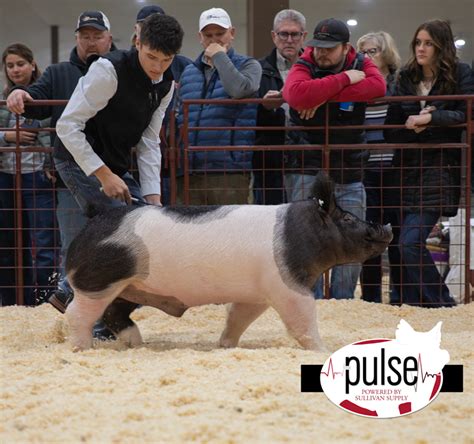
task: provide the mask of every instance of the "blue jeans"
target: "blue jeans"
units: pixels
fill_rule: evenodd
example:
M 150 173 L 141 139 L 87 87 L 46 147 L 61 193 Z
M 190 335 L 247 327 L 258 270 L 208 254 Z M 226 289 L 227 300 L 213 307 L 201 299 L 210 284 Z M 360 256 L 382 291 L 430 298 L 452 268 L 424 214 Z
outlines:
M 440 214 L 434 212 L 430 212 L 426 211 L 421 212 L 405 212 L 401 223 L 399 245 L 402 267 L 401 296 L 395 295 L 390 302 L 397 304 L 401 303 L 415 305 L 423 305 L 429 307 L 451 306 L 455 304 L 430 254 L 425 245 L 425 241 L 438 219 Z
M 71 242 L 86 223 L 87 219 L 68 188 L 61 188 L 57 190 L 57 218 L 60 232 L 61 242 L 61 274 L 64 275 L 65 260 L 67 251 Z
M 346 264 L 333 267 L 331 272 L 330 293 L 330 297 L 337 299 L 349 299 L 354 297 L 354 293 L 361 269 L 361 264 Z M 336 202 L 343 210 L 348 211 L 365 221 L 366 199 L 366 195 L 364 187 L 361 182 L 346 184 L 335 184 L 335 198 Z M 285 177 L 285 186 L 289 201 L 303 200 L 309 197 L 313 185 L 315 181 L 316 176 L 311 175 L 287 174 Z M 315 283 L 314 292 L 315 298 L 319 299 L 323 297 L 323 276 Z
M 100 190 L 101 186 L 100 182 L 94 175 L 87 176 L 75 162 L 70 160 L 62 160 L 54 159 L 56 168 L 62 179 L 69 189 L 82 211 L 86 213 L 89 205 L 97 204 L 112 207 L 116 207 L 126 205 L 122 201 L 110 198 Z M 121 177 L 127 185 L 132 196 L 142 200 L 144 200 L 138 184 L 130 173 L 127 172 Z
M 36 305 L 34 290 L 47 291 L 49 277 L 55 272 L 59 262 L 59 242 L 56 235 L 56 225 L 54 187 L 41 170 L 33 173 L 22 174 L 23 235 L 23 265 L 22 269 L 24 285 L 24 301 L 26 305 Z M 0 172 L 0 290 L 2 305 L 12 305 L 16 303 L 16 286 L 15 261 L 16 253 L 14 199 L 15 175 Z
M 372 162 L 377 164 L 364 169 L 364 183 L 367 196 L 367 203 L 366 220 L 382 224 L 391 223 L 394 236 L 394 240 L 398 239 L 399 223 L 398 219 L 399 193 L 399 189 L 394 188 L 396 183 L 395 171 L 391 166 L 391 162 L 386 163 Z M 382 302 L 382 256 L 378 256 L 367 260 L 362 266 L 361 278 L 362 299 L 371 302 Z M 393 241 L 388 248 L 388 256 L 389 260 L 391 293 L 398 294 L 400 281 L 400 256 L 398 246 Z

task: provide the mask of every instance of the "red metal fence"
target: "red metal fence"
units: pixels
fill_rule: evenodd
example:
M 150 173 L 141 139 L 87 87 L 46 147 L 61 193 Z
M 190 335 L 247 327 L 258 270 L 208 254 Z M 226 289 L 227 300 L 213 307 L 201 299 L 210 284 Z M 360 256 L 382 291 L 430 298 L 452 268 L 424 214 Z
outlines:
M 471 294 L 469 279 L 472 283 L 472 273 L 470 269 L 471 255 L 471 193 L 472 108 L 474 96 L 430 96 L 430 99 L 467 101 L 467 122 L 456 126 L 466 130 L 464 143 L 428 144 L 333 144 L 329 143 L 329 135 L 331 131 L 348 129 L 363 129 L 404 128 L 404 125 L 363 126 L 329 126 L 328 111 L 325 125 L 320 127 L 291 127 L 291 130 L 324 131 L 325 143 L 318 145 L 310 144 L 302 145 L 203 146 L 195 147 L 189 145 L 189 133 L 195 131 L 223 131 L 256 130 L 275 131 L 288 130 L 290 127 L 218 127 L 189 127 L 189 107 L 193 105 L 204 105 L 214 102 L 220 105 L 234 105 L 238 103 L 263 103 L 263 99 L 227 100 L 212 101 L 206 100 L 187 100 L 183 102 L 184 122 L 178 134 L 175 130 L 174 114 L 169 123 L 169 135 L 164 162 L 168 166 L 171 204 L 179 203 L 188 204 L 190 194 L 193 190 L 190 179 L 196 172 L 189 166 L 189 155 L 194 152 L 231 151 L 253 152 L 260 151 L 271 152 L 280 151 L 285 155 L 290 152 L 298 152 L 321 151 L 323 160 L 323 169 L 331 172 L 330 154 L 332 150 L 409 150 L 414 148 L 424 150 L 435 148 L 446 150 L 461 150 L 463 162 L 459 167 L 461 178 L 461 187 L 460 216 L 455 220 L 451 220 L 450 233 L 456 232 L 456 243 L 451 242 L 450 248 L 458 249 L 455 261 L 450 264 L 451 269 L 456 269 L 459 273 L 449 290 L 456 287 L 458 302 L 470 302 Z M 34 252 L 38 247 L 33 240 L 25 249 L 24 242 L 25 234 L 30 228 L 24 226 L 24 205 L 22 193 L 26 191 L 36 192 L 34 184 L 29 190 L 24 187 L 21 166 L 21 154 L 27 152 L 51 152 L 51 148 L 35 146 L 21 147 L 19 134 L 22 122 L 17 116 L 15 125 L 16 143 L 14 147 L 0 147 L 0 155 L 4 153 L 15 153 L 16 167 L 12 188 L 0 186 L 0 193 L 13 192 L 14 200 L 12 208 L 0 203 L 0 220 L 12 211 L 14 213 L 13 226 L 0 225 L 0 236 L 4 239 L 13 233 L 14 245 L 3 242 L 0 246 L 0 255 L 14 257 L 13 264 L 3 261 L 0 265 L 0 273 L 7 279 L 0 279 L 0 295 L 12 289 L 8 281 L 14 282 L 14 288 L 17 304 L 23 304 L 25 291 L 38 290 L 38 282 L 33 281 L 29 287 L 24 281 L 24 270 L 34 270 L 35 264 L 24 264 L 25 252 Z M 215 191 L 215 184 L 207 183 L 207 175 L 217 172 L 232 177 L 232 172 L 224 169 L 217 170 L 208 169 L 199 185 L 201 192 Z M 435 254 L 445 252 L 440 245 L 430 251 L 445 279 L 444 269 L 448 267 L 445 255 Z M 386 258 L 383 258 L 383 274 L 384 300 L 386 303 L 390 285 Z M 419 101 L 426 97 L 386 97 L 375 101 L 391 102 L 396 101 Z M 271 167 L 279 174 L 285 175 L 294 171 L 282 161 L 281 167 Z M 66 101 L 37 101 L 31 105 L 63 105 Z M 60 251 L 60 236 L 56 232 L 54 250 Z M 26 211 L 38 214 L 45 209 L 33 206 Z M 325 295 L 329 294 L 329 274 L 326 272 Z M 55 131 L 49 127 L 30 131 Z M 54 194 L 56 190 L 52 181 L 50 189 Z M 59 231 L 56 224 L 50 230 Z M 59 268 L 61 263 L 54 263 L 54 268 Z M 252 199 L 252 194 L 249 189 L 249 203 Z M 304 174 L 304 166 L 297 171 Z M 400 195 L 407 190 L 399 188 Z M 252 169 L 245 172 L 251 177 Z M 360 295 L 360 285 L 355 294 Z M 399 169 L 400 174 L 404 167 L 403 163 Z M 448 221 L 441 219 L 446 227 Z M 0 101 L 0 106 L 4 106 L 5 102 Z M 419 263 L 420 274 L 423 266 Z M 419 189 L 423 193 L 423 183 Z M 1 132 L 8 128 L 0 128 Z M 222 187 L 218 191 L 225 191 Z

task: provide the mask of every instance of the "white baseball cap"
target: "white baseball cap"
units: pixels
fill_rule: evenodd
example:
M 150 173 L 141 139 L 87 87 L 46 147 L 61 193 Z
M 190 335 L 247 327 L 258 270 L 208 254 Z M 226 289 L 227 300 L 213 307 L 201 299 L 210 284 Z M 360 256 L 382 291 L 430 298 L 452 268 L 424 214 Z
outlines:
M 207 25 L 214 24 L 222 27 L 223 28 L 228 29 L 232 27 L 231 20 L 228 14 L 224 9 L 220 8 L 212 8 L 202 12 L 199 21 L 199 31 L 202 31 Z

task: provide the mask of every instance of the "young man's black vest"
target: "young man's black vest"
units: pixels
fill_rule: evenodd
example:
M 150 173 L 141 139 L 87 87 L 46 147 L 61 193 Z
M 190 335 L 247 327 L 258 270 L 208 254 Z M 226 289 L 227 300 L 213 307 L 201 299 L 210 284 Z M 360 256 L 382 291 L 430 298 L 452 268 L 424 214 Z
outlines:
M 170 68 L 165 72 L 162 81 L 154 85 L 143 70 L 139 62 L 137 50 L 134 48 L 128 51 L 118 50 L 103 56 L 113 64 L 117 74 L 118 83 L 116 93 L 109 101 L 106 107 L 98 112 L 95 116 L 88 120 L 84 131 L 87 139 L 94 151 L 115 174 L 122 175 L 130 168 L 131 158 L 131 148 L 137 145 L 143 133 L 150 123 L 153 115 L 172 86 L 173 77 Z
M 357 150 L 349 150 L 343 151 L 331 150 L 331 175 L 337 183 L 348 183 L 360 181 L 362 177 L 362 168 L 368 153 Z M 337 103 L 339 102 L 329 103 L 329 125 L 362 125 L 365 120 L 366 102 Z M 322 166 L 322 160 L 321 151 L 305 151 L 304 156 L 298 151 L 289 154 L 289 167 L 298 168 L 305 166 L 305 174 L 315 174 Z M 334 130 L 329 132 L 329 143 L 355 144 L 364 142 L 364 131 L 357 129 L 349 130 Z M 291 131 L 289 137 L 292 144 L 324 144 L 325 140 L 324 129 L 314 131 Z M 326 121 L 326 104 L 322 104 L 318 109 L 312 119 L 304 120 L 300 118 L 298 111 L 290 108 L 291 123 L 295 126 L 324 126 Z M 307 66 L 310 70 L 312 79 L 321 78 L 336 74 L 335 72 L 321 69 L 305 60 L 300 59 L 296 63 Z M 364 54 L 358 53 L 352 65 L 344 70 L 353 69 L 363 70 Z

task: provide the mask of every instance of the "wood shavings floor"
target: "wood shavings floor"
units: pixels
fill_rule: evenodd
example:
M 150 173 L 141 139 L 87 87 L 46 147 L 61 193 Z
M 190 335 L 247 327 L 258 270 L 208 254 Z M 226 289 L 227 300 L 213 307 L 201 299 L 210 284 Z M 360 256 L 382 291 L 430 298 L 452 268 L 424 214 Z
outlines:
M 464 365 L 464 393 L 441 393 L 433 403 L 421 411 L 399 419 L 375 420 L 348 414 L 331 403 L 323 393 L 300 393 L 300 364 L 323 364 L 329 354 L 304 351 L 287 335 L 279 318 L 273 310 L 269 310 L 251 326 L 241 339 L 240 348 L 225 350 L 216 346 L 225 321 L 225 306 L 209 306 L 190 309 L 178 320 L 152 308 L 144 307 L 133 313 L 146 344 L 132 350 L 119 343 L 98 343 L 95 349 L 74 354 L 65 340 L 67 332 L 63 317 L 48 305 L 33 308 L 17 307 L 0 307 L 0 443 L 7 443 L 159 443 L 203 442 L 220 443 L 286 442 L 291 443 L 473 443 L 473 359 L 474 355 L 473 332 L 474 304 L 459 306 L 453 309 L 424 309 L 404 306 L 400 308 L 353 300 L 349 301 L 317 301 L 320 333 L 328 349 L 332 351 L 357 340 L 380 337 L 393 338 L 400 318 L 407 320 L 416 330 L 427 331 L 442 319 L 442 345 L 451 355 L 451 363 Z

